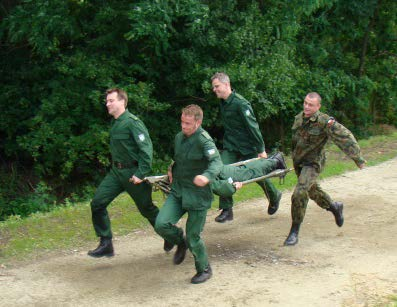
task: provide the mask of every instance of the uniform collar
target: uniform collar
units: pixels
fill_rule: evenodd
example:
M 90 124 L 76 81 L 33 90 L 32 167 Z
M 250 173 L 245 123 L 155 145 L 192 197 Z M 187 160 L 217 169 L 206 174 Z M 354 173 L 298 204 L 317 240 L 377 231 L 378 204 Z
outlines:
M 121 121 L 127 118 L 129 113 L 128 109 L 126 109 L 125 112 L 124 112 L 116 119 L 114 120 L 117 121 Z
M 318 117 L 320 113 L 320 111 L 317 111 L 307 120 L 313 122 L 317 121 Z M 304 115 L 303 111 L 301 112 L 301 116 L 303 123 L 306 119 L 306 117 Z
M 310 118 L 309 120 L 313 122 L 316 121 L 317 121 L 318 117 L 320 113 L 319 111 L 316 111 Z
M 232 90 L 232 92 L 226 100 L 224 100 L 226 104 L 231 103 L 235 96 L 236 95 L 235 90 Z

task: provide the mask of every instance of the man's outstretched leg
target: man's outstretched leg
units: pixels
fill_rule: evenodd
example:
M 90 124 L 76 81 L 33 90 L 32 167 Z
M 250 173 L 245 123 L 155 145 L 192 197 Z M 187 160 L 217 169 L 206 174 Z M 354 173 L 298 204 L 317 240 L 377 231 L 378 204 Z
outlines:
M 318 183 L 317 183 L 313 185 L 309 191 L 309 197 L 314 201 L 322 208 L 326 210 L 331 212 L 334 216 L 336 224 L 340 227 L 342 227 L 344 222 L 343 211 L 343 203 L 341 202 L 336 202 L 332 201 L 331 197 L 322 189 Z
M 298 243 L 298 238 L 300 226 L 303 221 L 305 214 L 307 205 L 309 198 L 309 191 L 312 186 L 316 184 L 316 180 L 319 174 L 317 169 L 311 166 L 306 166 L 301 169 L 297 169 L 295 170 L 298 177 L 298 182 L 294 190 L 291 200 L 292 203 L 291 208 L 292 223 L 290 232 L 287 238 L 284 243 L 284 245 L 289 246 L 294 245 Z

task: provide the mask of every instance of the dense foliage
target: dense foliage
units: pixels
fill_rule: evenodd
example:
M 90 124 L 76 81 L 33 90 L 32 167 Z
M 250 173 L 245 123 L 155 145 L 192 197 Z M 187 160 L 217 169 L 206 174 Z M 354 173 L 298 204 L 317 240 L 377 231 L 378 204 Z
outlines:
M 258 118 L 268 148 L 277 147 L 288 151 L 291 124 L 294 116 L 301 108 L 303 97 L 309 91 L 318 91 L 323 97 L 323 108 L 362 137 L 368 136 L 373 126 L 381 124 L 397 125 L 397 2 L 393 0 L 317 0 L 313 1 L 291 0 L 285 1 L 263 0 L 174 0 L 111 1 L 101 0 L 7 0 L 0 3 L 0 53 L 1 71 L 0 153 L 1 159 L 0 218 L 12 214 L 25 214 L 18 204 L 26 204 L 26 195 L 33 191 L 32 212 L 43 203 L 48 210 L 48 199 L 72 197 L 82 193 L 82 188 L 101 179 L 109 163 L 108 144 L 109 118 L 103 105 L 105 89 L 118 86 L 127 90 L 130 98 L 129 109 L 143 120 L 149 128 L 155 148 L 155 171 L 163 171 L 172 151 L 172 139 L 178 128 L 178 114 L 181 107 L 192 102 L 201 105 L 205 112 L 204 126 L 220 143 L 222 132 L 218 118 L 218 102 L 211 91 L 210 78 L 215 71 L 226 71 L 231 77 L 233 87 L 251 102 Z

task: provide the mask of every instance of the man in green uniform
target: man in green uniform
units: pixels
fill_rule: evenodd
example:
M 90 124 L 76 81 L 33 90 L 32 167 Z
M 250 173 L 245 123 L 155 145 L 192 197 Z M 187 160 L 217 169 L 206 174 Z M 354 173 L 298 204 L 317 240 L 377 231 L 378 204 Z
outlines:
M 213 196 L 209 183 L 214 180 L 219 173 L 222 165 L 219 153 L 212 139 L 206 131 L 202 129 L 201 125 L 203 118 L 203 113 L 200 107 L 196 105 L 189 105 L 182 110 L 181 121 L 182 131 L 177 134 L 175 138 L 174 163 L 167 173 L 171 184 L 171 191 L 159 213 L 156 220 L 155 229 L 165 240 L 178 246 L 172 262 L 177 265 L 182 264 L 188 247 L 195 259 L 196 274 L 190 281 L 195 284 L 204 282 L 212 276 L 212 272 L 204 243 L 200 236 L 205 224 L 207 210 L 210 208 Z M 184 238 L 183 230 L 175 225 L 186 212 L 188 214 L 186 225 L 186 238 Z
M 118 196 L 121 192 L 126 191 L 132 198 L 136 204 L 141 214 L 154 226 L 159 209 L 153 205 L 151 194 L 152 190 L 150 185 L 141 180 L 151 172 L 152 156 L 153 152 L 151 139 L 145 126 L 142 121 L 132 114 L 126 109 L 128 101 L 127 93 L 120 89 L 115 88 L 107 90 L 106 105 L 109 113 L 114 119 L 110 132 L 110 148 L 112 160 L 112 167 L 99 186 L 91 203 L 92 221 L 97 236 L 100 237 L 100 242 L 97 248 L 88 252 L 88 255 L 93 257 L 114 256 L 112 241 L 111 225 L 107 209 L 112 200 Z M 172 248 L 165 243 L 164 248 Z
M 264 176 L 277 169 L 283 170 L 287 168 L 284 157 L 281 152 L 276 154 L 266 159 L 258 159 L 239 166 L 225 165 L 222 168 L 220 173 L 217 177 L 211 184 L 211 188 L 214 194 L 223 197 L 230 197 L 239 189 L 244 185 L 241 182 Z
M 361 155 L 359 146 L 352 133 L 333 118 L 319 111 L 321 104 L 321 96 L 317 93 L 313 92 L 306 95 L 304 100 L 303 111 L 296 116 L 292 129 L 293 133 L 292 144 L 292 156 L 294 168 L 298 178 L 298 182 L 291 198 L 292 204 L 291 208 L 292 224 L 289 235 L 283 245 L 295 245 L 298 241 L 298 237 L 299 229 L 304 217 L 309 198 L 316 202 L 320 207 L 330 212 L 334 215 L 336 224 L 341 227 L 344 221 L 343 214 L 343 203 L 339 202 L 334 202 L 326 192 L 322 190 L 317 182 L 317 179 L 325 164 L 325 156 L 324 147 L 329 138 L 347 155 L 353 160 L 360 169 L 364 167 L 366 162 Z
M 232 90 L 229 77 L 224 73 L 217 73 L 211 78 L 213 90 L 217 97 L 222 99 L 220 106 L 220 111 L 222 123 L 224 127 L 223 150 L 221 154 L 222 161 L 225 165 L 244 160 L 256 157 L 267 158 L 265 147 L 259 127 L 252 108 L 249 102 L 236 92 Z M 274 186 L 268 178 L 266 180 L 258 182 L 269 201 L 268 214 L 274 214 L 278 209 L 281 197 L 281 193 Z M 233 220 L 233 197 L 220 197 L 219 208 L 223 211 L 214 219 L 218 222 L 222 222 Z

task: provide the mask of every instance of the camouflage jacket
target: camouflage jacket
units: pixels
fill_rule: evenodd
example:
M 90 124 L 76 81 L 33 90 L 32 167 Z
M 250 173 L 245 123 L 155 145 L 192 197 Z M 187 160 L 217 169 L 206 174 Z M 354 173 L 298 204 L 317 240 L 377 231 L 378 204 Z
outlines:
M 299 113 L 295 118 L 292 128 L 293 135 L 292 140 L 292 158 L 295 169 L 298 169 L 304 166 L 309 165 L 316 167 L 321 171 L 323 169 L 325 162 L 325 156 L 324 147 L 329 138 L 347 155 L 355 162 L 357 166 L 366 162 L 361 155 L 359 145 L 351 132 L 345 127 L 326 114 L 325 114 L 318 111 L 309 118 L 305 118 L 303 112 Z

